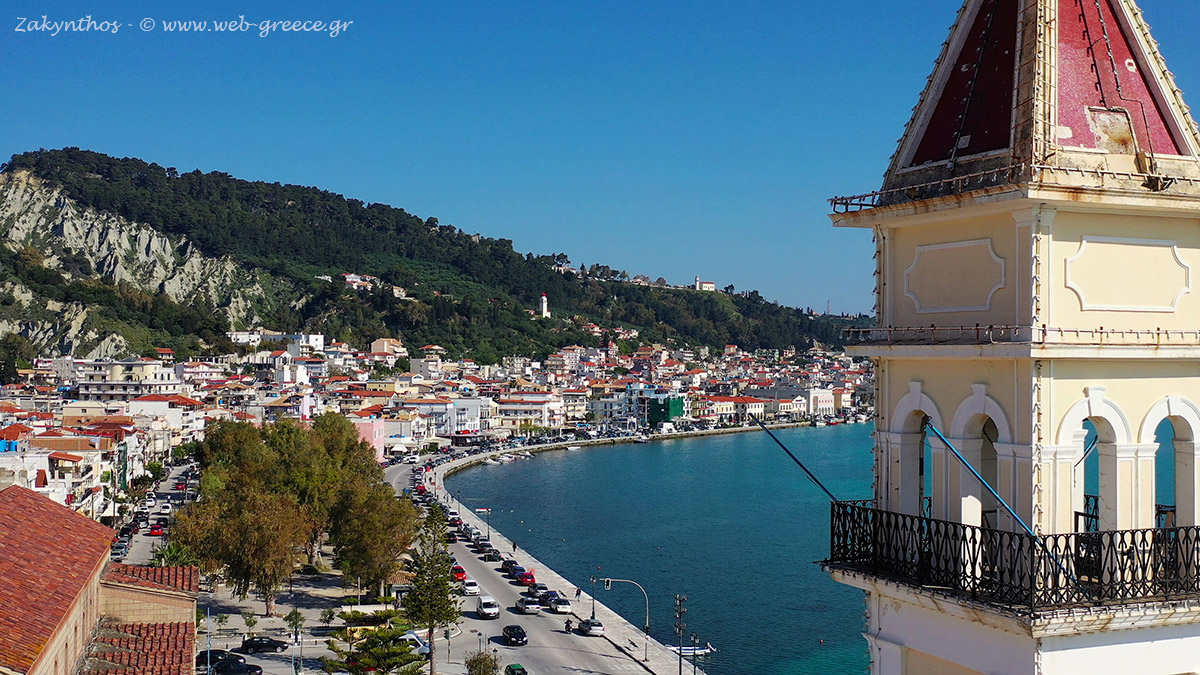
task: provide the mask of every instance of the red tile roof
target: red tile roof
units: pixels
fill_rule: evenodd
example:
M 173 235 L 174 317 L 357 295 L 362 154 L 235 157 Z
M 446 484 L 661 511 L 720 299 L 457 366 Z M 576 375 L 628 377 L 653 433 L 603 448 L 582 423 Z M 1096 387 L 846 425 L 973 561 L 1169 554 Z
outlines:
M 4 563 L 4 573 L 0 575 L 0 650 L 0 670 L 28 671 L 98 566 L 106 560 L 114 531 L 23 487 L 11 486 L 0 491 L 0 558 Z
M 82 671 L 88 675 L 190 675 L 194 672 L 195 626 L 191 622 L 123 624 L 105 620 L 90 645 L 88 659 Z
M 195 593 L 199 591 L 199 569 L 193 566 L 177 567 L 156 567 L 110 563 L 102 576 L 103 581 L 134 585 L 147 588 Z

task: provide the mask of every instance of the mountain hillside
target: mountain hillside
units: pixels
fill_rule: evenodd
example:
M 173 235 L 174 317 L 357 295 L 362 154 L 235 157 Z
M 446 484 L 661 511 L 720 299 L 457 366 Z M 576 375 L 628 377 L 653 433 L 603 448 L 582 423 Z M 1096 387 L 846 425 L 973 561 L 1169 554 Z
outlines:
M 454 354 L 491 362 L 506 354 L 543 354 L 570 343 L 592 344 L 603 338 L 581 331 L 583 323 L 639 329 L 643 340 L 715 346 L 732 343 L 751 349 L 838 342 L 845 320 L 810 315 L 765 300 L 756 293 L 701 292 L 632 284 L 625 273 L 598 266 L 586 271 L 569 268 L 565 255 L 521 255 L 508 240 L 478 236 L 383 204 L 369 204 L 311 187 L 239 180 L 225 173 L 179 172 L 173 168 L 71 148 L 16 154 L 0 173 L 0 332 L 21 332 L 46 352 L 112 355 L 166 345 L 186 354 L 225 347 L 222 334 L 230 328 L 259 325 L 280 330 L 317 330 L 360 347 L 376 337 L 398 335 L 411 344 L 440 343 Z M 351 290 L 339 274 L 373 275 L 383 281 L 370 290 Z M 543 292 L 551 299 L 552 320 L 530 318 Z

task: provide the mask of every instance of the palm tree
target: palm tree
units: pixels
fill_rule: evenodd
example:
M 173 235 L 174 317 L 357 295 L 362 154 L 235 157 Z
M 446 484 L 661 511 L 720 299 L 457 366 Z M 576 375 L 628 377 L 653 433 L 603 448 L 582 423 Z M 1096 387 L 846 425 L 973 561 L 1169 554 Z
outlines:
M 157 547 L 153 550 L 151 562 L 152 566 L 164 567 L 189 566 L 198 564 L 198 559 L 187 547 L 175 541 L 171 541 L 164 545 Z

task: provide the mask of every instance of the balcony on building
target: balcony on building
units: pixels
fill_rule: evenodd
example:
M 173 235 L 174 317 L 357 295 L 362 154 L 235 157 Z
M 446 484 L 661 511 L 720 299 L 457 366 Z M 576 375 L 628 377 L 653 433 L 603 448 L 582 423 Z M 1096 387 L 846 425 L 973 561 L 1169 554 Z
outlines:
M 895 584 L 917 592 L 978 604 L 1024 616 L 1090 607 L 1193 600 L 1200 598 L 1200 526 L 1173 527 L 1174 506 L 1156 504 L 1158 528 L 1100 531 L 1098 497 L 1088 494 L 1083 511 L 1076 513 L 1077 532 L 1041 535 L 1040 540 L 1018 529 L 1000 529 L 987 524 L 997 522 L 996 512 L 983 513 L 984 526 L 970 525 L 929 517 L 927 501 L 919 516 L 878 509 L 873 501 L 844 501 L 832 503 L 829 558 L 821 563 L 827 570 Z
M 1107 329 L 1101 326 L 1088 328 L 1021 325 L 932 325 L 925 326 L 894 326 L 844 329 L 843 334 L 850 350 L 875 347 L 946 345 L 1009 345 L 1066 346 L 1103 345 L 1162 347 L 1200 345 L 1200 330 L 1150 329 Z

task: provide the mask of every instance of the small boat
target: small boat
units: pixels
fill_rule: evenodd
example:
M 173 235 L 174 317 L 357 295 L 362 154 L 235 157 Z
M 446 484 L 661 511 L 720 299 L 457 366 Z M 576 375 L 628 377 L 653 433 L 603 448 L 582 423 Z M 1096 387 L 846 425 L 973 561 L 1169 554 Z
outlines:
M 814 423 L 815 428 L 816 427 L 824 427 L 826 426 L 826 422 L 822 420 L 819 420 Z
M 636 443 L 648 443 L 649 439 L 643 435 L 639 435 L 641 436 L 634 437 L 633 441 Z
M 499 465 L 503 463 L 495 458 L 488 458 L 483 461 L 484 464 L 495 465 Z
M 533 457 L 532 453 L 528 451 L 521 451 L 517 452 L 511 454 L 516 457 L 529 459 Z
M 687 646 L 667 645 L 671 651 L 686 657 L 695 657 L 707 655 L 717 651 L 709 642 L 702 646 Z
M 567 450 L 572 451 L 574 451 L 581 450 L 581 446 L 576 445 L 572 445 L 567 447 Z

